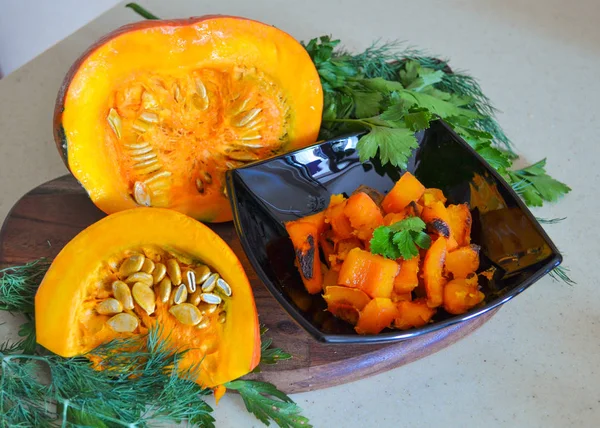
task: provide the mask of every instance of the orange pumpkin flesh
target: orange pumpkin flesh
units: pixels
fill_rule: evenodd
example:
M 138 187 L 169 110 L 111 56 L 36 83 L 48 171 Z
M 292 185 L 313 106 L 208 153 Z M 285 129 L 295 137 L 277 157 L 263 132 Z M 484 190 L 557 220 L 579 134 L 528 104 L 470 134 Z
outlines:
M 151 326 L 160 325 L 164 336 L 175 349 L 190 349 L 181 362 L 181 369 L 200 363 L 198 383 L 210 388 L 247 374 L 258 364 L 260 357 L 260 335 L 256 309 L 251 288 L 240 262 L 224 241 L 204 225 L 186 216 L 170 210 L 151 208 L 138 208 L 111 215 L 87 228 L 66 245 L 53 262 L 41 284 L 35 298 L 37 342 L 60 356 L 68 357 L 85 354 L 96 347 L 113 339 L 146 332 Z M 132 253 L 144 254 L 148 258 L 161 262 L 175 255 L 188 264 L 197 259 L 219 273 L 232 289 L 231 297 L 223 297 L 222 309 L 226 312 L 226 320 L 222 324 L 217 321 L 218 314 L 205 315 L 210 321 L 209 326 L 203 329 L 183 324 L 168 312 L 168 307 L 157 298 L 155 312 L 149 316 L 136 302 L 133 312 L 140 320 L 140 326 L 130 333 L 117 333 L 106 323 L 109 316 L 98 314 L 97 303 L 111 296 L 111 285 L 115 279 L 123 279 L 118 273 L 120 262 Z
M 323 100 L 319 76 L 305 49 L 289 35 L 274 27 L 247 19 L 227 16 L 207 16 L 198 18 L 167 21 L 146 21 L 125 26 L 108 35 L 91 47 L 72 67 L 63 84 L 55 109 L 55 138 L 67 166 L 88 192 L 93 202 L 105 212 L 111 213 L 141 205 L 171 208 L 203 221 L 226 221 L 231 219 L 230 207 L 224 192 L 224 174 L 226 170 L 257 160 L 314 143 L 319 132 Z

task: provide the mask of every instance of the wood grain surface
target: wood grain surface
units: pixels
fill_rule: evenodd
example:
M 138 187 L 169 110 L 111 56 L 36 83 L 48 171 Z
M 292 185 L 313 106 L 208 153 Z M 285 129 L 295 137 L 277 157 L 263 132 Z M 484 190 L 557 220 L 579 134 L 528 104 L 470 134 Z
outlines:
M 491 311 L 477 318 L 413 339 L 393 344 L 377 345 L 329 345 L 317 342 L 296 324 L 284 311 L 259 280 L 243 252 L 232 223 L 208 225 L 229 244 L 240 259 L 252 284 L 261 323 L 269 328 L 269 334 L 275 344 L 293 355 L 293 359 L 270 366 L 263 366 L 262 372 L 251 376 L 258 379 L 272 382 L 283 391 L 290 393 L 308 391 L 345 383 L 389 370 L 419 359 L 445 348 L 471 333 L 491 318 L 497 310 Z M 82 230 L 106 215 L 93 205 L 82 188 L 72 176 L 63 176 L 40 186 L 26 194 L 11 210 L 0 231 L 0 267 L 20 264 L 43 257 L 53 258 L 69 240 Z

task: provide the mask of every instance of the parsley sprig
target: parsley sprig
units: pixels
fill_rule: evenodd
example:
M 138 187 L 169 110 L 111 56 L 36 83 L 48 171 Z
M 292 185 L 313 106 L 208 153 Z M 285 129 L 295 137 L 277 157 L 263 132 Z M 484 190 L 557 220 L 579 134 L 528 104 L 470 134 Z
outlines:
M 305 46 L 319 73 L 324 91 L 324 105 L 323 122 L 320 137 L 324 139 L 331 138 L 345 132 L 364 130 L 369 131 L 359 142 L 357 147 L 361 161 L 378 157 L 383 164 L 389 163 L 404 168 L 413 151 L 418 145 L 414 133 L 428 128 L 431 120 L 442 118 L 462 137 L 494 168 L 507 180 L 529 205 L 539 206 L 546 202 L 553 202 L 571 190 L 568 186 L 549 176 L 544 169 L 544 160 L 518 171 L 511 170 L 516 155 L 509 140 L 495 120 L 495 110 L 473 77 L 460 73 L 451 72 L 447 62 L 410 49 L 403 49 L 395 43 L 372 46 L 362 53 L 354 54 L 338 50 L 339 41 L 325 36 L 312 40 Z
M 375 229 L 370 244 L 372 253 L 381 255 L 387 258 L 395 260 L 401 258 L 407 260 L 413 258 L 419 254 L 418 248 L 427 249 L 431 246 L 431 239 L 429 235 L 424 232 L 426 225 L 419 217 L 409 217 L 389 226 L 381 226 Z

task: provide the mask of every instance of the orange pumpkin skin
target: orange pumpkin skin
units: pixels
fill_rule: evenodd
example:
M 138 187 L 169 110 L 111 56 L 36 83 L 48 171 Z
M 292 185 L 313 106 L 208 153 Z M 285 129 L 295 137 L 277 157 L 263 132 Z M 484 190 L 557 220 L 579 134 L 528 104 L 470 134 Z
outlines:
M 152 208 L 138 208 L 111 215 L 88 227 L 67 244 L 56 257 L 40 285 L 35 297 L 35 313 L 37 342 L 49 350 L 64 357 L 82 355 L 113 339 L 143 333 L 156 323 L 160 324 L 164 336 L 175 349 L 191 349 L 185 355 L 180 366 L 183 370 L 195 364 L 200 364 L 198 383 L 206 387 L 213 387 L 244 375 L 256 367 L 260 359 L 260 335 L 257 313 L 251 288 L 241 263 L 226 243 L 207 227 L 191 218 L 171 210 Z M 227 315 L 226 322 L 202 331 L 193 326 L 181 324 L 168 313 L 168 308 L 157 299 L 155 312 L 152 317 L 140 313 L 136 304 L 135 312 L 141 321 L 140 329 L 132 333 L 117 333 L 105 324 L 107 316 L 98 315 L 95 304 L 98 300 L 105 296 L 115 275 L 116 264 L 124 252 L 133 251 L 144 253 L 153 252 L 155 248 L 166 249 L 201 261 L 213 267 L 232 287 L 232 295 L 224 305 Z
M 87 191 L 95 204 L 108 214 L 142 205 L 174 209 L 202 221 L 219 222 L 231 220 L 231 211 L 224 189 L 224 174 L 227 169 L 314 143 L 320 127 L 323 100 L 320 80 L 313 63 L 302 45 L 285 32 L 257 21 L 231 16 L 208 15 L 189 19 L 144 21 L 127 25 L 105 36 L 88 49 L 71 67 L 58 94 L 54 116 L 54 137 L 65 164 Z M 150 146 L 157 162 L 136 152 L 144 149 L 131 147 L 141 144 L 140 135 L 130 129 L 140 121 L 127 118 L 143 103 L 137 99 L 149 93 L 148 84 L 177 108 L 168 105 L 151 117 L 160 124 L 151 125 Z M 112 108 L 122 115 L 123 135 L 118 138 L 106 121 Z M 260 113 L 241 128 L 232 125 L 242 112 L 250 112 L 255 107 L 260 109 Z M 138 181 L 149 198 L 135 200 L 133 191 Z M 239 140 L 255 148 L 244 148 L 243 158 L 235 149 Z M 166 170 L 171 175 L 154 182 L 148 180 Z M 194 76 L 200 76 L 206 84 L 204 90 L 199 90 Z M 238 113 L 237 108 L 246 96 L 252 101 Z M 196 95 L 204 93 L 209 101 L 207 108 Z M 128 109 L 119 110 L 124 96 Z M 128 102 L 130 94 L 134 102 Z

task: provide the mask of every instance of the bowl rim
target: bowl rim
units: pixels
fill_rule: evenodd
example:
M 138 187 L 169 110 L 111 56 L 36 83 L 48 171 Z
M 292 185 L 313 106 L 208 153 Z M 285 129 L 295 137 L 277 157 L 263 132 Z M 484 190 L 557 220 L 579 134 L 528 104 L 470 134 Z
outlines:
M 461 137 L 442 119 L 435 120 L 451 135 L 453 140 L 471 153 L 516 201 L 517 205 L 523 212 L 551 249 L 552 253 L 544 264 L 537 268 L 536 273 L 505 294 L 489 302 L 484 306 L 476 310 L 453 316 L 442 321 L 432 323 L 425 326 L 408 330 L 387 331 L 376 335 L 342 334 L 331 334 L 325 333 L 318 329 L 299 312 L 267 277 L 262 269 L 242 228 L 234 180 L 238 170 L 252 169 L 257 166 L 287 157 L 306 150 L 310 150 L 322 145 L 353 138 L 359 138 L 367 132 L 348 133 L 289 152 L 254 162 L 239 168 L 227 171 L 226 176 L 226 184 L 233 216 L 234 226 L 243 249 L 258 277 L 269 291 L 291 318 L 319 342 L 334 344 L 382 344 L 402 341 L 419 336 L 429 334 L 464 321 L 472 319 L 499 307 L 521 293 L 530 286 L 562 263 L 563 257 L 544 229 L 522 199 L 498 172 L 492 167 Z

